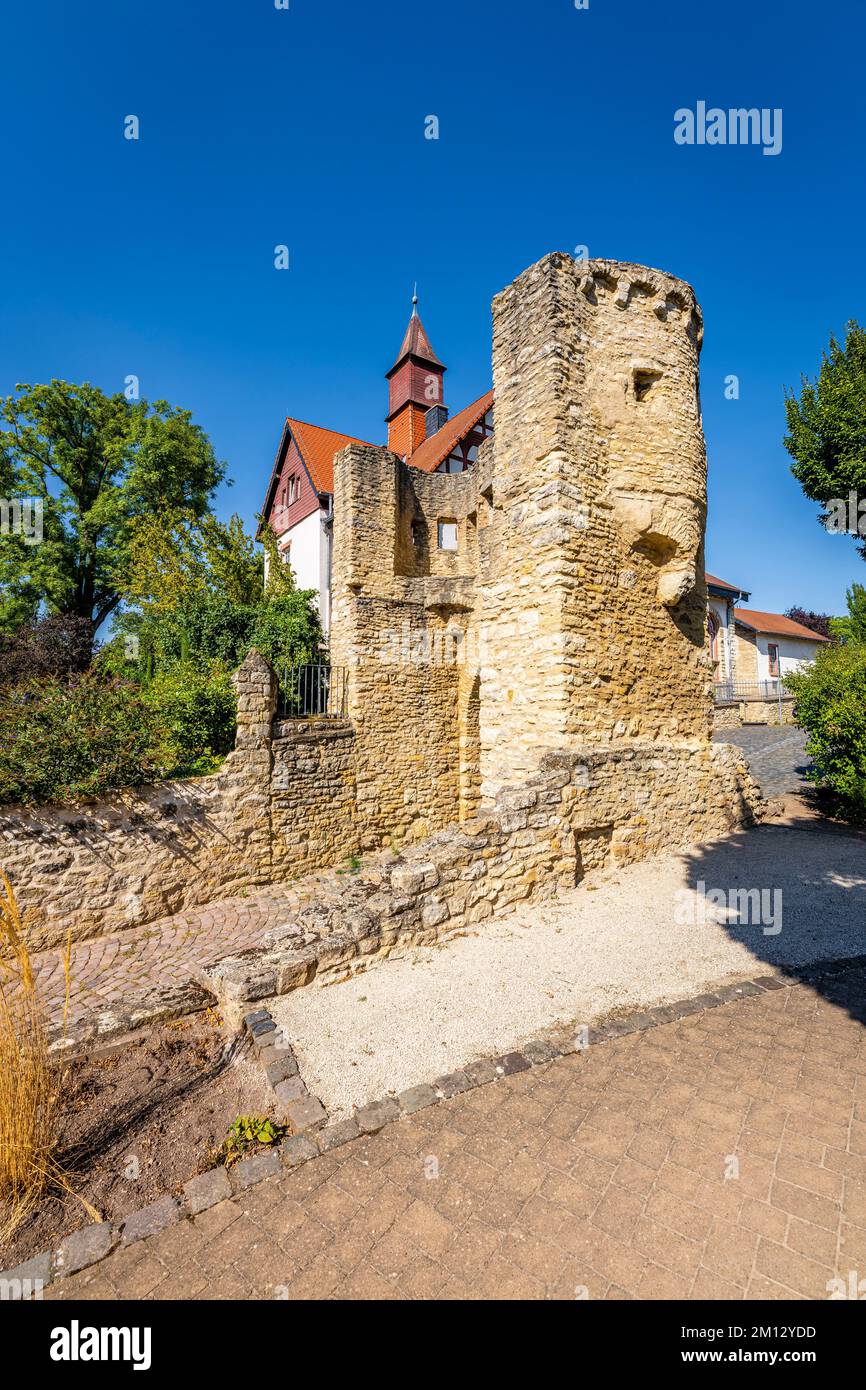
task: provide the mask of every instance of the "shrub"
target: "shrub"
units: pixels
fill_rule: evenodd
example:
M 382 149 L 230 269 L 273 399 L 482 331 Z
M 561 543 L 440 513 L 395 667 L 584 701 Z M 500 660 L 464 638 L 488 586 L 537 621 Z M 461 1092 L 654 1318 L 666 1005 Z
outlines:
M 98 797 L 107 791 L 151 781 L 161 774 L 163 736 L 156 712 L 144 704 L 136 688 L 120 680 L 104 680 L 90 671 L 65 683 L 53 677 L 0 691 L 0 802 L 40 803 Z
M 158 671 L 151 682 L 142 692 L 142 699 L 154 717 L 162 732 L 161 754 L 166 776 L 190 776 L 211 772 L 222 758 L 234 745 L 236 722 L 236 697 L 229 669 L 216 661 L 202 668 L 189 662 L 174 664 Z
M 21 626 L 13 633 L 0 633 L 0 686 L 17 685 L 42 677 L 58 677 L 83 672 L 90 664 L 93 642 L 93 625 L 88 619 L 67 615 L 53 614 Z
M 296 591 L 290 594 L 272 599 L 260 607 L 250 637 L 250 646 L 255 647 L 275 669 L 279 670 L 291 665 L 304 665 L 319 661 L 322 636 L 318 616 L 312 607 L 310 591 Z
M 807 751 L 815 762 L 807 776 L 831 793 L 838 811 L 857 820 L 866 819 L 866 643 L 851 643 L 822 650 L 811 667 L 785 677 L 785 685 L 794 695 L 797 720 L 809 735 Z
M 222 596 L 206 594 L 190 595 L 168 612 L 157 615 L 124 614 L 119 621 L 117 634 L 96 659 L 101 669 L 149 684 L 155 673 L 178 664 L 195 664 L 206 670 L 214 662 L 233 670 L 240 666 L 251 647 L 256 646 L 274 666 L 317 662 L 323 637 L 317 613 L 312 605 L 312 591 L 296 591 L 258 603 L 239 603 Z M 127 658 L 125 636 L 137 638 L 138 659 Z

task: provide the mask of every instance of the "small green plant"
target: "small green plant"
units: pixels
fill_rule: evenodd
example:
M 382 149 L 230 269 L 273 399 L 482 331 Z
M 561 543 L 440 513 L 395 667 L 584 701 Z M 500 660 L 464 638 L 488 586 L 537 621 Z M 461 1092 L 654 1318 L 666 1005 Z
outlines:
M 263 1116 L 239 1116 L 232 1124 L 220 1150 L 220 1158 L 226 1167 L 230 1167 L 242 1158 L 249 1148 L 259 1145 L 268 1146 L 278 1142 L 285 1133 L 285 1126 L 280 1125 Z
M 336 870 L 337 875 L 351 874 L 355 874 L 359 872 L 362 866 L 362 860 L 354 853 L 346 857 L 346 868 Z

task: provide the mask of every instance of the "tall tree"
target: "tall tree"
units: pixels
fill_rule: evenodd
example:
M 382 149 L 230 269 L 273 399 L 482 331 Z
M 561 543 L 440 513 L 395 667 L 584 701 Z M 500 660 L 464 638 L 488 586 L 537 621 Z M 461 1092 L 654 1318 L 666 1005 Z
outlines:
M 866 331 L 854 320 L 848 324 L 844 346 L 832 335 L 815 382 L 803 375 L 799 400 L 793 391 L 785 393 L 788 430 L 784 443 L 793 460 L 792 471 L 808 497 L 822 505 L 821 520 L 825 522 L 829 519 L 828 505 L 833 499 L 847 500 L 852 489 L 866 499 Z M 861 545 L 861 551 L 866 556 L 866 546 Z
M 214 491 L 225 475 L 225 465 L 217 460 L 209 440 L 189 413 L 163 402 L 128 401 L 122 393 L 108 396 L 92 385 L 52 380 L 48 385 L 22 385 L 0 404 L 0 457 L 9 495 L 39 499 L 43 510 L 43 538 L 39 544 L 28 544 L 19 536 L 0 537 L 0 625 L 12 625 L 39 610 L 86 619 L 93 635 L 120 604 L 129 583 L 133 538 L 143 518 L 173 510 L 199 518 L 208 516 Z
M 866 645 L 866 588 L 855 582 L 846 593 L 847 614 L 843 617 L 831 619 L 831 635 L 838 641 L 844 644 Z
M 824 613 L 819 613 L 794 606 L 785 611 L 785 616 L 819 634 L 827 638 L 831 638 L 831 628 L 832 616 Z

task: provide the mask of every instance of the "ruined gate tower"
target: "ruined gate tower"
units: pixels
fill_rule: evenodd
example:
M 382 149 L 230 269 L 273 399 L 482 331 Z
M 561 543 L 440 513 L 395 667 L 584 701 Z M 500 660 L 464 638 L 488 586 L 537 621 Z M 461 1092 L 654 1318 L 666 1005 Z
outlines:
M 706 460 L 700 415 L 698 365 L 703 321 L 690 286 L 660 271 L 613 261 L 577 261 L 555 252 L 519 276 L 493 303 L 494 436 L 482 445 L 473 471 L 456 475 L 419 473 L 386 449 L 350 445 L 335 459 L 332 660 L 349 671 L 349 715 L 354 725 L 358 812 L 366 845 L 404 842 L 495 807 L 560 756 L 594 763 L 572 826 L 598 832 L 616 852 L 637 856 L 702 833 L 702 811 L 712 800 L 736 824 L 742 809 L 711 745 L 711 670 L 707 650 L 703 542 L 706 513 Z M 457 551 L 437 549 L 435 537 L 444 520 L 458 531 Z M 647 797 L 666 807 L 664 813 L 646 811 Z
M 579 261 L 554 253 L 525 272 L 493 302 L 495 427 L 486 492 L 490 529 L 485 538 L 487 572 L 481 574 L 476 615 L 485 630 L 480 688 L 480 767 L 483 792 L 523 781 L 546 750 L 630 739 L 707 740 L 710 729 L 710 672 L 705 656 L 705 594 L 703 543 L 706 509 L 706 460 L 700 415 L 698 369 L 702 321 L 691 287 L 667 274 L 634 265 L 607 261 Z

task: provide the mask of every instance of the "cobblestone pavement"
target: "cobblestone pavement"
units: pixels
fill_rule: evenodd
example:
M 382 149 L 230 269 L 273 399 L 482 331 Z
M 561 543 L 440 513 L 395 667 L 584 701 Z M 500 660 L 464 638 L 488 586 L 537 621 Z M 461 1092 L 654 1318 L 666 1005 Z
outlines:
M 813 987 L 782 988 L 699 1012 L 479 1086 L 280 1174 L 142 1241 L 117 1249 L 97 1266 L 48 1287 L 45 1297 L 69 1299 L 320 1299 L 827 1298 L 828 1280 L 866 1269 L 866 1046 L 861 1022 L 866 971 L 859 969 Z
M 790 793 L 799 793 L 812 784 L 805 782 L 803 773 L 810 760 L 805 753 L 806 735 L 801 729 L 792 726 L 774 727 L 758 726 L 719 731 L 714 736 L 714 741 L 732 743 L 741 748 L 746 755 L 753 774 L 767 797 L 775 797 Z
M 249 890 L 248 895 L 222 899 L 200 908 L 192 909 L 150 925 L 73 944 L 69 1020 L 70 1027 L 95 1008 L 124 999 L 132 991 L 159 985 L 175 984 L 196 975 L 198 968 L 228 953 L 256 945 L 267 931 L 285 921 L 291 910 L 291 889 L 275 886 L 266 890 Z M 57 949 L 35 954 L 33 962 L 53 1023 L 62 1018 L 66 988 L 61 952 Z

